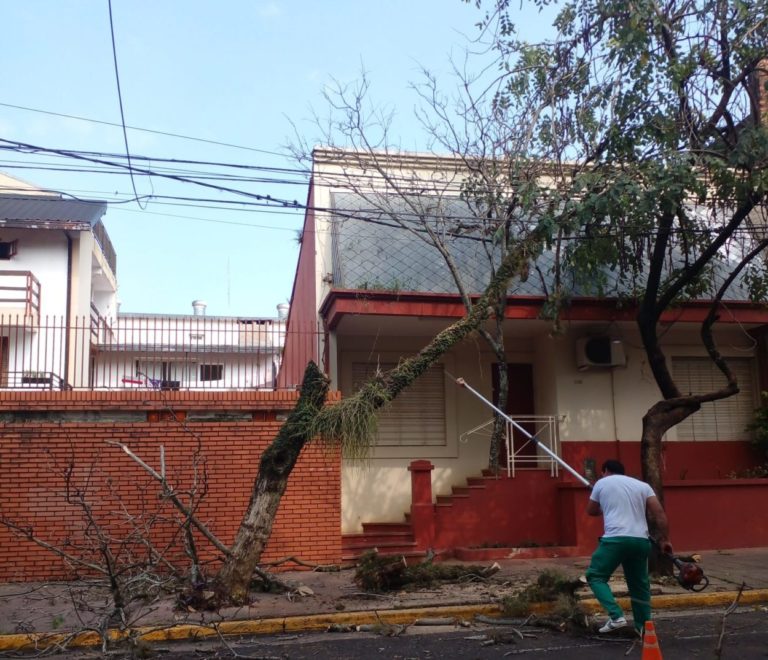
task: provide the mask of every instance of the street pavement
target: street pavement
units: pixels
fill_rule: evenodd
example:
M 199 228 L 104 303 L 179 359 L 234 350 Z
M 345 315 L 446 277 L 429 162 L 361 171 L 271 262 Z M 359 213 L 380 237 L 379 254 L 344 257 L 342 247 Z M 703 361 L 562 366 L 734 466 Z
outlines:
M 498 617 L 500 600 L 535 579 L 544 568 L 556 568 L 573 577 L 584 574 L 589 558 L 549 558 L 533 560 L 500 560 L 500 571 L 489 581 L 450 584 L 423 589 L 378 595 L 362 593 L 353 583 L 353 570 L 330 573 L 303 571 L 283 573 L 282 578 L 297 585 L 294 594 L 256 594 L 250 607 L 208 613 L 175 611 L 172 602 L 154 602 L 144 610 L 134 611 L 132 636 L 141 636 L 149 646 L 176 648 L 168 641 L 211 638 L 221 647 L 225 639 L 241 639 L 256 635 L 302 635 L 326 631 L 330 626 L 341 627 L 383 623 L 417 629 L 413 621 L 431 617 L 448 618 L 467 626 L 477 626 L 477 615 Z M 666 583 L 654 586 L 653 604 L 662 626 L 666 612 L 679 617 L 682 610 L 708 608 L 715 622 L 733 601 L 743 584 L 740 604 L 750 607 L 757 618 L 751 625 L 764 627 L 768 601 L 768 548 L 703 552 L 701 564 L 710 580 L 708 590 L 695 595 L 674 584 Z M 0 652 L 10 653 L 25 648 L 63 641 L 64 631 L 82 628 L 86 612 L 82 607 L 74 612 L 67 610 L 87 597 L 73 598 L 73 586 L 45 584 L 38 588 L 25 585 L 0 585 L 0 634 Z M 596 643 L 613 646 L 602 640 L 571 640 L 568 653 L 586 652 Z M 450 642 L 457 650 L 469 641 L 471 649 L 487 649 L 476 640 L 464 640 L 460 628 Z M 662 645 L 684 636 L 685 627 L 659 631 Z M 739 642 L 747 648 L 755 639 L 768 648 L 759 630 L 751 637 L 745 633 Z M 588 611 L 596 612 L 600 609 L 585 590 L 583 605 Z M 81 638 L 84 645 L 97 643 L 99 638 L 94 634 Z M 619 595 L 626 589 L 618 578 L 612 585 Z M 704 647 L 711 642 L 687 640 L 690 644 Z M 354 634 L 351 644 L 363 644 L 363 638 Z M 522 644 L 504 651 L 524 650 Z M 125 631 L 115 631 L 114 637 L 125 636 Z M 89 602 L 94 603 L 97 597 L 90 593 Z M 609 657 L 600 654 L 585 657 Z

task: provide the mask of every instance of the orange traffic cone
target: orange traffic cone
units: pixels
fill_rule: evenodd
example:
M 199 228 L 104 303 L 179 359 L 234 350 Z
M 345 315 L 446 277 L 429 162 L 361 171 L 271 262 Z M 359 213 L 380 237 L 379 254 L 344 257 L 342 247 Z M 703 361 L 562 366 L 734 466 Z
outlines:
M 643 643 L 641 660 L 663 660 L 657 637 L 654 622 L 649 620 L 645 622 L 644 627 Z

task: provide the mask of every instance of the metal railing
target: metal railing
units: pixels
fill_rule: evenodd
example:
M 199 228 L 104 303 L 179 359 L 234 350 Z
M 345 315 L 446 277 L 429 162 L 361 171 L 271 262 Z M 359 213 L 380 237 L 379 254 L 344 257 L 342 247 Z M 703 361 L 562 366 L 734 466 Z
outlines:
M 92 308 L 92 314 L 68 324 L 60 317 L 31 320 L 22 316 L 0 315 L 0 389 L 84 389 L 117 390 L 121 389 L 222 390 L 272 389 L 278 388 L 277 374 L 282 362 L 285 343 L 289 338 L 293 347 L 303 347 L 290 358 L 305 363 L 315 358 L 319 336 L 314 332 L 287 335 L 284 320 L 211 317 L 122 315 L 115 319 L 103 318 Z
M 104 225 L 102 221 L 98 221 L 93 227 L 93 233 L 95 238 L 101 249 L 107 263 L 111 269 L 113 275 L 117 276 L 116 267 L 116 253 Z
M 536 442 L 526 437 L 514 429 L 512 423 L 505 421 L 506 472 L 509 477 L 514 477 L 516 470 L 548 469 L 553 477 L 559 475 L 559 466 L 556 460 L 549 456 L 544 452 L 537 451 L 536 444 L 540 443 L 558 456 L 560 455 L 559 425 L 562 418 L 557 416 L 547 415 L 514 415 L 513 420 L 525 429 L 535 438 Z M 458 437 L 461 442 L 467 442 L 472 435 L 487 437 L 491 436 L 494 424 L 494 418 L 490 419 L 463 433 Z
M 0 310 L 4 305 L 23 306 L 25 315 L 38 317 L 40 313 L 41 287 L 40 283 L 31 271 L 0 270 Z

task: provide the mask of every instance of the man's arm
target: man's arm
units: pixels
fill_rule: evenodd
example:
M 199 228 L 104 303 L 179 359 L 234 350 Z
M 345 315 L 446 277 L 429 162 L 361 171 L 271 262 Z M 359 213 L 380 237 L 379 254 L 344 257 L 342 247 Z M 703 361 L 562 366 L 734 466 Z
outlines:
M 600 506 L 598 502 L 591 499 L 588 501 L 588 505 L 586 511 L 589 516 L 598 516 L 602 515 L 602 511 Z
M 669 539 L 668 519 L 664 510 L 656 495 L 647 498 L 646 503 L 646 515 L 649 521 L 652 522 L 657 532 L 657 541 L 661 548 L 662 552 L 672 555 L 673 549 Z

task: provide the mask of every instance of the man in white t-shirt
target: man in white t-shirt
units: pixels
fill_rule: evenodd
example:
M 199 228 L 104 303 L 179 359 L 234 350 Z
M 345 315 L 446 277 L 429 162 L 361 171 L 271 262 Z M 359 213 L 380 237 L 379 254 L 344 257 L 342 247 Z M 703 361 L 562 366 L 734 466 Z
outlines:
M 608 585 L 608 580 L 620 564 L 623 569 L 631 600 L 635 629 L 642 631 L 646 620 L 651 619 L 651 598 L 648 571 L 648 559 L 651 545 L 649 540 L 648 519 L 652 519 L 658 531 L 658 542 L 663 552 L 672 553 L 672 547 L 668 539 L 668 524 L 666 515 L 652 488 L 645 482 L 626 476 L 624 466 L 618 460 L 606 460 L 602 467 L 602 477 L 593 487 L 587 510 L 588 515 L 595 516 L 603 515 L 604 521 L 604 531 L 586 574 L 587 580 L 596 598 L 609 614 L 610 618 L 598 631 L 604 633 L 626 626 L 627 622 Z

